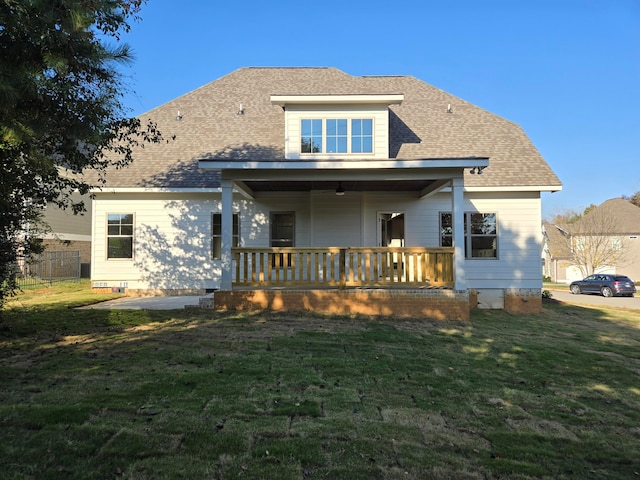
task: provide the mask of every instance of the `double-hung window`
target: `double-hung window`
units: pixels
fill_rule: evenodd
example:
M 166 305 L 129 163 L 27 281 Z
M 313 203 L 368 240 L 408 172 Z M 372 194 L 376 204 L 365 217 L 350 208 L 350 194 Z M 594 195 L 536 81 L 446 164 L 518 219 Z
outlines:
M 465 258 L 497 258 L 497 215 L 494 213 L 471 213 L 464 213 Z M 452 214 L 449 212 L 441 212 L 440 216 L 441 232 L 441 246 L 453 246 L 453 231 Z
M 212 213 L 212 258 L 215 260 L 221 260 L 222 236 L 222 217 L 221 213 Z M 240 231 L 239 214 L 233 213 L 232 247 L 238 247 L 240 235 Z
M 300 153 L 305 154 L 333 154 L 337 153 L 352 154 L 360 154 L 373 153 L 373 119 L 361 118 L 318 118 L 314 119 L 301 119 Z
M 127 214 L 107 214 L 107 259 L 129 259 L 133 258 L 133 234 L 134 216 L 131 212 Z

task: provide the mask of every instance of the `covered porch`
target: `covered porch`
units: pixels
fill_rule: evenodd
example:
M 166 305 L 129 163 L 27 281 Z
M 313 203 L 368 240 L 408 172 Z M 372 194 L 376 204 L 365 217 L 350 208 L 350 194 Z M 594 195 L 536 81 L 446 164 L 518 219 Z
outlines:
M 276 161 L 200 160 L 200 167 L 221 171 L 221 288 L 214 294 L 215 309 L 309 310 L 327 313 L 358 313 L 373 315 L 421 316 L 465 320 L 469 318 L 469 301 L 464 268 L 464 170 L 485 168 L 489 159 L 472 157 L 459 159 L 363 160 L 342 161 L 280 160 Z M 399 246 L 376 239 L 371 228 L 359 235 L 359 241 L 333 246 L 321 226 L 311 227 L 304 246 L 293 242 L 283 247 L 272 236 L 269 245 L 247 246 L 233 244 L 234 196 L 258 202 L 278 192 L 307 192 L 311 195 L 322 190 L 327 200 L 322 206 L 323 210 L 331 210 L 338 222 L 349 199 L 358 193 L 393 192 L 418 203 L 437 193 L 445 192 L 450 201 L 452 224 L 451 247 L 442 247 L 433 239 L 426 243 L 417 236 Z M 344 199 L 343 207 L 337 199 Z M 439 224 L 429 227 L 439 229 Z

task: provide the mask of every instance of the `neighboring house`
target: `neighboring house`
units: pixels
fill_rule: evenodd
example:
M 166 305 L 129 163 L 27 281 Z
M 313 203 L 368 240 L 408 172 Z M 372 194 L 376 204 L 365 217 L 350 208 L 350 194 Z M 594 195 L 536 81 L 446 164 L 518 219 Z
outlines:
M 79 252 L 81 268 L 81 276 L 88 279 L 90 275 L 91 251 L 91 225 L 92 217 L 91 212 L 92 202 L 89 197 L 83 199 L 80 195 L 74 194 L 70 196 L 74 202 L 85 201 L 86 213 L 74 215 L 71 209 L 62 209 L 52 204 L 47 206 L 44 210 L 42 219 L 48 227 L 42 238 L 46 252 Z
M 541 192 L 561 190 L 561 183 L 519 126 L 410 76 L 354 77 L 334 68 L 242 68 L 145 114 L 168 136 L 175 135 L 175 141 L 144 147 L 129 167 L 108 172 L 106 188 L 95 192 L 93 207 L 92 277 L 94 290 L 120 288 L 130 294 L 206 292 L 215 290 L 215 308 L 280 308 L 461 318 L 469 318 L 469 304 L 518 311 L 540 309 Z
M 621 198 L 615 198 L 606 201 L 591 210 L 575 223 L 558 225 L 543 223 L 544 242 L 543 253 L 543 274 L 550 277 L 552 281 L 559 283 L 568 283 L 580 279 L 591 273 L 616 273 L 626 275 L 636 281 L 640 280 L 640 208 Z M 580 269 L 572 252 L 575 248 L 586 250 L 585 257 L 592 257 L 599 265 L 594 272 L 588 272 Z
M 570 244 L 571 242 L 567 224 L 552 224 L 544 221 L 542 225 L 543 239 L 543 248 L 542 252 L 543 270 L 543 276 L 547 277 L 554 283 L 569 283 L 574 280 L 569 278 L 572 274 L 571 266 L 572 264 L 572 258 Z

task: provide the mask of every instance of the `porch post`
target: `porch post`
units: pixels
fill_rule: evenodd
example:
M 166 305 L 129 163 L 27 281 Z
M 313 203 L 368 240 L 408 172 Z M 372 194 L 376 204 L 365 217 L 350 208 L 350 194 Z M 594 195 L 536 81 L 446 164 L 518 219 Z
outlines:
M 233 180 L 221 179 L 221 188 L 222 192 L 221 197 L 221 278 L 220 289 L 223 291 L 232 291 L 232 255 L 233 217 L 232 213 L 233 195 Z
M 465 270 L 465 246 L 464 223 L 464 181 L 462 177 L 452 179 L 452 211 L 453 233 L 454 257 L 454 289 L 457 291 L 463 291 L 467 290 Z

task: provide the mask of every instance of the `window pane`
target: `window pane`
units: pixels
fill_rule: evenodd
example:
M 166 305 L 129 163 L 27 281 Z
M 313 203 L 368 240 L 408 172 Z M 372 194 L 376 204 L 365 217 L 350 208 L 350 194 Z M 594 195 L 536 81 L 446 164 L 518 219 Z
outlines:
M 239 222 L 239 215 L 237 214 L 233 214 L 233 234 L 234 236 L 238 236 L 239 234 L 239 227 L 240 229 Z
M 355 119 L 353 120 L 352 121 L 352 135 L 357 135 L 357 136 L 361 135 L 362 131 L 362 121 L 360 120 Z
M 130 225 L 122 225 L 120 229 L 120 235 L 124 235 L 131 236 L 133 235 L 133 227 Z
M 128 237 L 112 237 L 108 239 L 108 258 L 132 258 L 132 238 Z
M 362 153 L 371 153 L 372 151 L 372 138 L 370 137 L 364 137 L 362 143 Z
M 276 247 L 290 247 L 294 246 L 295 218 L 294 213 L 273 213 L 271 216 L 271 246 Z
M 119 235 L 120 233 L 120 229 L 119 225 L 108 225 L 107 232 L 108 235 Z
M 339 120 L 338 121 L 338 134 L 346 136 L 347 134 L 347 120 L 345 119 L 341 119 Z
M 212 253 L 213 259 L 220 259 L 221 257 L 221 238 L 222 237 L 218 236 L 212 238 Z
M 327 139 L 326 145 L 327 151 L 327 153 L 334 153 L 338 151 L 337 148 L 337 138 L 328 136 Z
M 496 237 L 490 236 L 475 236 L 471 238 L 472 253 L 472 257 L 477 258 L 493 258 L 497 257 L 496 242 Z
M 452 216 L 452 214 L 447 212 L 443 212 L 442 214 L 441 212 L 441 235 L 452 235 L 453 231 Z
M 335 136 L 337 133 L 337 120 L 334 120 L 330 119 L 326 121 L 327 132 L 327 136 Z
M 347 140 L 346 136 L 342 137 L 339 137 L 338 140 L 338 145 L 337 152 L 339 152 L 343 153 L 347 152 Z
M 486 214 L 473 213 L 471 216 L 471 234 L 478 234 L 491 235 L 496 234 L 496 216 L 494 213 Z
M 307 137 L 311 135 L 311 120 L 301 120 L 301 135 Z
M 363 119 L 362 122 L 362 131 L 363 135 L 368 135 L 368 136 L 372 135 L 372 120 L 370 119 Z

